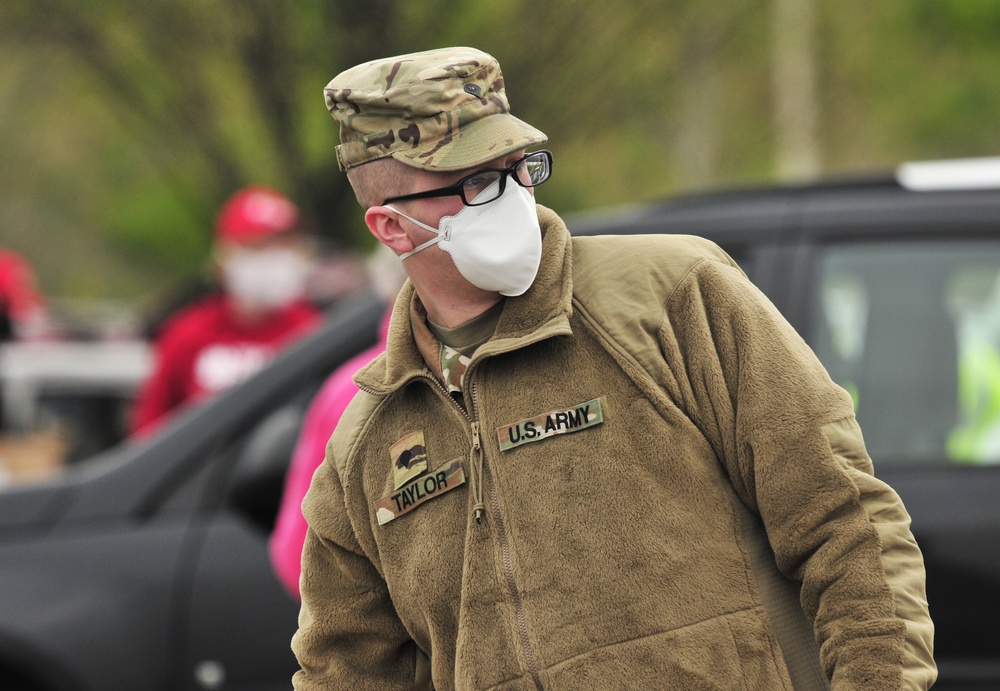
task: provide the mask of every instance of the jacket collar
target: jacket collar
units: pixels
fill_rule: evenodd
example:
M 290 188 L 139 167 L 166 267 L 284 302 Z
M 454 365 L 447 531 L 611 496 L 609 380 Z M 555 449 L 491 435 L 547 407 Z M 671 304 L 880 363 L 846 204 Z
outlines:
M 493 338 L 477 350 L 473 360 L 514 350 L 553 336 L 571 334 L 569 319 L 572 312 L 572 264 L 571 237 L 563 221 L 549 208 L 537 205 L 543 241 L 542 258 L 537 276 L 531 287 L 521 296 L 507 298 Z M 356 374 L 355 380 L 360 388 L 376 394 L 387 394 L 415 378 L 430 376 L 442 380 L 437 340 L 427 328 L 425 311 L 411 283 L 407 280 L 396 301 L 390 323 L 386 353 Z M 422 352 L 429 354 L 426 360 Z

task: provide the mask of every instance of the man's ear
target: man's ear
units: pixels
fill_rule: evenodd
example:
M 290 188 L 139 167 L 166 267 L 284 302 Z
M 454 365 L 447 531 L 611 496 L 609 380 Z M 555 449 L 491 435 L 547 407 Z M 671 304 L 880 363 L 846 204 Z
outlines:
M 373 206 L 368 208 L 365 214 L 365 222 L 370 231 L 380 242 L 399 254 L 411 251 L 414 246 L 401 224 L 399 215 L 391 209 L 383 206 Z

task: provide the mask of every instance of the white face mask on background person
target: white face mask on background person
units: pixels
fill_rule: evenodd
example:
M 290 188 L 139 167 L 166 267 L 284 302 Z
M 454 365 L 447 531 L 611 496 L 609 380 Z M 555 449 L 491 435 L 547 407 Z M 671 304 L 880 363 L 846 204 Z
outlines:
M 435 244 L 451 255 L 457 269 L 472 285 L 507 296 L 517 296 L 526 292 L 535 279 L 540 263 L 542 245 L 540 227 L 532 194 L 513 181 L 508 181 L 504 193 L 492 202 L 478 206 L 465 206 L 453 216 L 443 216 L 437 229 L 412 218 L 390 205 L 385 206 L 437 236 L 400 256 L 401 261 Z M 493 196 L 497 180 L 483 191 L 479 196 Z
M 222 266 L 223 280 L 227 292 L 238 301 L 270 309 L 274 309 L 286 306 L 305 294 L 306 281 L 310 268 L 310 262 L 301 252 L 286 248 L 269 248 L 253 250 L 241 250 L 227 257 Z

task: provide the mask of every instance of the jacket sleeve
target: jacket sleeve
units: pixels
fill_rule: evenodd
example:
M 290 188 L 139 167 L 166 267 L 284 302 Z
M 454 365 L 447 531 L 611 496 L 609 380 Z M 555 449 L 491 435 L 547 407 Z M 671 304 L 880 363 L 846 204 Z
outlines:
M 740 497 L 762 519 L 781 572 L 802 582 L 801 604 L 814 626 L 824 670 L 834 689 L 926 689 L 937 673 L 932 656 L 933 629 L 926 602 L 922 556 L 909 529 L 909 517 L 895 492 L 874 476 L 849 395 L 834 384 L 811 350 L 771 304 L 737 269 L 720 261 L 703 261 L 679 283 L 668 298 L 659 337 L 670 373 L 667 384 L 715 449 Z
M 333 443 L 328 447 L 326 460 L 317 470 L 303 504 L 303 513 L 309 525 L 303 551 L 300 589 L 302 602 L 298 630 L 293 638 L 292 647 L 301 667 L 293 679 L 294 688 L 303 691 L 326 689 L 413 689 L 417 655 L 415 645 L 395 613 L 385 582 L 358 542 L 348 515 L 340 475 L 331 457 Z

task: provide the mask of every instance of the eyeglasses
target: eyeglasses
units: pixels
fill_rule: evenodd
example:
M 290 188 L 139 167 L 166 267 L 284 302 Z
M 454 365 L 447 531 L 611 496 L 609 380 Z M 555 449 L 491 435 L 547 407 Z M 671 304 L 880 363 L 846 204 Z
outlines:
M 538 186 L 550 178 L 552 167 L 552 153 L 547 150 L 541 150 L 527 155 L 504 169 L 489 169 L 478 171 L 463 178 L 454 185 L 385 199 L 383 205 L 398 201 L 449 196 L 460 196 L 466 206 L 478 206 L 494 201 L 504 193 L 508 177 L 512 178 L 519 185 L 526 188 Z M 496 182 L 500 183 L 486 195 L 480 194 Z

